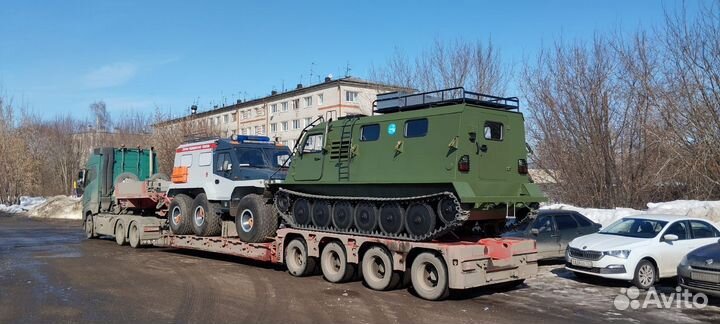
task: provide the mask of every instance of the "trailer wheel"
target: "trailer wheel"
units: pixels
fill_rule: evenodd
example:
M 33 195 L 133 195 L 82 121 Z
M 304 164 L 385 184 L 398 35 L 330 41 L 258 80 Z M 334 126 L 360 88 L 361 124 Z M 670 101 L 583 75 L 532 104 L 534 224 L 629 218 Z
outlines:
M 126 242 L 126 235 L 124 227 L 122 223 L 122 221 L 118 221 L 116 225 L 114 233 L 115 237 L 116 243 L 121 246 L 125 244 Z
M 277 218 L 273 213 L 271 205 L 265 203 L 263 197 L 257 194 L 248 194 L 241 199 L 238 205 L 238 211 L 235 220 L 236 227 L 239 238 L 245 242 L 255 243 L 267 241 L 269 237 L 274 237 L 278 225 Z
M 284 260 L 289 273 L 294 276 L 299 277 L 310 275 L 314 272 L 316 265 L 316 261 L 314 257 L 309 257 L 305 240 L 296 238 L 290 241 L 288 245 L 285 248 L 285 255 Z
M 140 232 L 136 222 L 134 222 L 130 225 L 129 234 L 129 243 L 132 248 L 136 248 L 140 247 L 141 243 L 140 236 Z
M 170 181 L 170 177 L 167 174 L 163 173 L 155 173 L 148 179 L 151 181 L 159 180 Z
M 193 232 L 199 236 L 217 236 L 221 234 L 222 221 L 218 204 L 208 202 L 206 194 L 202 193 L 196 196 L 193 202 L 191 215 Z
M 124 182 L 128 180 L 135 181 L 139 181 L 139 180 L 138 176 L 133 173 L 129 172 L 126 172 L 122 173 L 115 178 L 115 184 Z
M 446 266 L 442 259 L 434 253 L 426 252 L 421 252 L 414 260 L 411 267 L 411 278 L 412 286 L 418 296 L 424 299 L 433 301 L 445 299 L 449 296 L 448 277 Z
M 94 226 L 93 217 L 91 213 L 88 213 L 85 219 L 84 225 L 84 229 L 86 234 L 86 238 L 88 239 L 92 239 L 98 237 L 95 233 Z
M 400 283 L 400 276 L 397 272 L 393 271 L 393 262 L 389 252 L 385 248 L 374 246 L 367 250 L 363 256 L 362 261 L 362 275 L 364 280 L 368 287 L 375 290 L 388 290 L 393 289 Z
M 349 281 L 355 275 L 355 265 L 347 262 L 347 256 L 344 248 L 338 242 L 329 242 L 323 249 L 320 259 L 321 269 L 324 276 L 327 281 L 335 283 L 339 283 Z
M 190 197 L 184 194 L 177 194 L 172 200 L 169 206 L 169 223 L 172 234 L 183 235 L 191 234 L 193 230 L 192 228 L 191 209 L 192 201 Z

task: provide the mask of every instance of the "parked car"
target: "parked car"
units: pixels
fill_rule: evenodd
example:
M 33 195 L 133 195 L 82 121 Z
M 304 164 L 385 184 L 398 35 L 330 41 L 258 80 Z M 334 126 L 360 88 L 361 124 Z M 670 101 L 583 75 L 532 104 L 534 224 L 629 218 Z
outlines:
M 658 215 L 644 215 L 622 218 L 597 233 L 577 238 L 570 243 L 566 255 L 566 269 L 573 271 L 579 276 L 597 276 L 611 279 L 630 280 L 637 288 L 646 289 L 651 288 L 658 279 L 676 276 L 678 263 L 690 251 L 718 240 L 720 229 L 705 220 L 680 216 Z
M 601 225 L 593 222 L 578 212 L 566 210 L 540 210 L 536 217 L 528 217 L 519 223 L 512 225 L 510 230 L 502 235 L 504 237 L 519 237 L 535 239 L 537 243 L 538 259 L 563 258 L 569 242 L 577 237 L 597 232 L 601 227 Z
M 679 285 L 692 291 L 706 293 L 704 294 L 720 297 L 720 241 L 707 245 L 694 250 L 685 256 L 680 262 L 677 268 L 678 278 Z M 708 232 L 703 232 L 701 228 L 699 234 L 712 235 Z

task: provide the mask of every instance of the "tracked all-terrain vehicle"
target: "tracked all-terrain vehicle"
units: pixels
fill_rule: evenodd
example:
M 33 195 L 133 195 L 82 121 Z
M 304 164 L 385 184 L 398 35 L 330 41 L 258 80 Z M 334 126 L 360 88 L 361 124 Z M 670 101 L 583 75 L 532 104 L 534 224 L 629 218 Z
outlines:
M 319 122 L 304 129 L 293 156 L 285 182 L 270 184 L 275 206 L 284 221 L 292 227 L 341 233 L 347 233 L 414 241 L 426 241 L 436 239 L 453 232 L 457 235 L 472 232 L 484 236 L 495 236 L 504 227 L 506 216 L 522 216 L 538 208 L 538 203 L 545 200 L 539 189 L 529 178 L 523 116 L 520 112 L 517 98 L 503 98 L 465 91 L 462 87 L 432 92 L 406 95 L 394 93 L 379 96 L 373 116 L 345 116 L 336 121 Z

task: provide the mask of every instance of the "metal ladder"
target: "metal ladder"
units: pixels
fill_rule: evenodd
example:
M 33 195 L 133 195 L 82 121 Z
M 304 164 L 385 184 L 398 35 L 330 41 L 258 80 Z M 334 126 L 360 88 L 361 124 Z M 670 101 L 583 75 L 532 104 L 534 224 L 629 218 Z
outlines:
M 338 160 L 337 164 L 338 170 L 338 181 L 350 181 L 350 164 L 352 157 L 352 132 L 355 121 L 359 118 L 348 117 L 342 125 L 338 154 Z

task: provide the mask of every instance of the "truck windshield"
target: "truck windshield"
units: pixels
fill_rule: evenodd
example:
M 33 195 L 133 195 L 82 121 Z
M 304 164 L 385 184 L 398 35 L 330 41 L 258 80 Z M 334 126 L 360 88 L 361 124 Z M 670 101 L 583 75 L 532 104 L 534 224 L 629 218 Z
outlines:
M 257 168 L 276 168 L 281 167 L 284 162 L 290 157 L 290 151 L 285 148 L 271 147 L 273 148 L 237 148 L 235 151 L 238 159 L 238 163 L 242 166 Z

